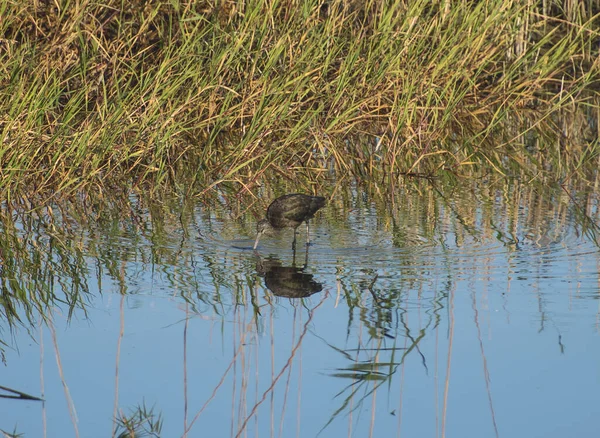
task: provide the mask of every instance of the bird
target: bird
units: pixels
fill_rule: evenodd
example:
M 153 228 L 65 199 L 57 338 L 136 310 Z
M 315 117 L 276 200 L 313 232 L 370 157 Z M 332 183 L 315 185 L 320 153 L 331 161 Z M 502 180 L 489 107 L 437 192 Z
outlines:
M 257 224 L 257 234 L 253 249 L 256 250 L 262 234 L 270 234 L 274 231 L 280 230 L 284 228 L 294 228 L 294 239 L 291 247 L 295 248 L 296 242 L 296 229 L 304 222 L 306 223 L 307 235 L 306 245 L 310 244 L 309 229 L 309 221 L 319 209 L 325 205 L 326 198 L 319 196 L 313 196 L 297 193 L 280 196 L 276 199 L 268 206 L 266 214 L 266 218 L 261 220 Z

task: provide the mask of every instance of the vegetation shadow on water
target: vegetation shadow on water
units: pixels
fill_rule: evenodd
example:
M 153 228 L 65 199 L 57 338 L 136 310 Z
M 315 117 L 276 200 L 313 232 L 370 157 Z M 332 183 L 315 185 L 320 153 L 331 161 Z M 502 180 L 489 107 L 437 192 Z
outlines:
M 13 365 L 20 362 L 13 349 L 28 351 L 26 336 L 39 342 L 49 333 L 55 355 L 62 358 L 62 381 L 76 394 L 71 403 L 110 411 L 110 386 L 106 380 L 93 398 L 84 397 L 80 390 L 90 385 L 89 378 L 73 375 L 72 351 L 83 348 L 88 353 L 77 355 L 79 361 L 93 360 L 98 355 L 115 358 L 121 396 L 131 406 L 153 407 L 115 415 L 114 431 L 160 426 L 163 434 L 178 434 L 170 420 L 183 412 L 189 434 L 201 424 L 215 431 L 223 428 L 212 420 L 225 402 L 239 406 L 227 422 L 236 434 L 269 416 L 269 399 L 282 401 L 281 428 L 295 417 L 297 396 L 309 401 L 301 406 L 318 419 L 309 433 L 340 433 L 346 418 L 375 409 L 381 391 L 393 399 L 395 418 L 403 409 L 396 395 L 416 396 L 403 380 L 406 373 L 432 392 L 443 369 L 450 380 L 451 349 L 458 363 L 476 353 L 461 333 L 479 338 L 479 354 L 487 359 L 486 371 L 509 386 L 498 366 L 495 344 L 485 340 L 482 317 L 495 329 L 500 344 L 515 342 L 515 329 L 532 343 L 527 347 L 554 364 L 542 339 L 554 337 L 556 348 L 567 357 L 581 345 L 567 334 L 575 329 L 585 341 L 596 318 L 599 196 L 584 183 L 579 187 L 525 185 L 489 176 L 458 185 L 450 181 L 400 180 L 395 191 L 384 195 L 377 184 L 345 184 L 345 191 L 335 184 L 327 206 L 312 221 L 312 245 L 291 249 L 291 232 L 264 240 L 258 253 L 252 251 L 256 220 L 264 213 L 264 206 L 227 193 L 199 204 L 130 196 L 115 208 L 86 211 L 36 208 L 27 216 L 4 213 L 1 248 L 6 260 L 2 273 L 4 322 L 2 326 L 5 362 L 15 375 L 14 389 L 42 397 L 55 407 L 62 391 L 31 391 Z M 162 352 L 153 365 L 146 363 L 146 377 L 155 379 L 163 362 L 169 366 L 167 391 L 151 384 L 137 385 L 138 377 L 126 370 L 158 349 Z M 163 399 L 184 381 L 184 389 L 174 400 L 186 400 L 187 410 L 172 409 Z M 503 393 L 488 388 L 493 411 L 506 409 Z M 103 367 L 89 372 L 99 376 L 115 365 L 96 359 Z M 376 415 L 381 428 L 394 430 L 388 419 Z M 78 344 L 77 335 L 81 331 L 95 341 Z M 288 183 L 273 181 L 272 189 L 283 191 Z M 54 382 L 53 372 L 45 365 L 45 380 Z M 480 433 L 491 425 L 483 420 L 475 429 Z M 353 426 L 361 430 L 370 424 L 357 419 Z M 469 387 L 479 382 L 471 377 L 460 381 Z M 69 413 L 52 407 L 53 415 L 63 416 Z M 138 413 L 152 412 L 147 423 Z M 474 328 L 464 327 L 465 321 L 474 321 Z M 107 339 L 100 327 L 113 334 Z M 129 393 L 141 396 L 131 401 Z

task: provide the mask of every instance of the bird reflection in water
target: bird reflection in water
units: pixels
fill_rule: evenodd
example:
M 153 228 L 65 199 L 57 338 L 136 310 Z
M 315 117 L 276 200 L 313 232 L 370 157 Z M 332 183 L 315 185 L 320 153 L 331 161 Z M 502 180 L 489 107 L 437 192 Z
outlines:
M 282 262 L 272 255 L 263 260 L 259 254 L 255 251 L 255 257 L 257 258 L 256 269 L 259 276 L 263 276 L 265 281 L 265 286 L 276 296 L 291 298 L 303 298 L 308 297 L 323 290 L 322 284 L 314 280 L 312 274 L 305 273 L 306 264 L 302 267 L 295 266 L 295 258 L 292 266 L 282 266 Z

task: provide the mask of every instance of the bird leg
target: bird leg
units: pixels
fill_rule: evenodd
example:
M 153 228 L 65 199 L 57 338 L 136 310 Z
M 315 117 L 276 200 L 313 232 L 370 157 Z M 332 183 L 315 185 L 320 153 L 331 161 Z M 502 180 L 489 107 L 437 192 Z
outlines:
M 307 246 L 310 245 L 309 225 L 309 221 L 308 220 L 304 223 L 306 223 L 306 244 Z
M 296 246 L 296 240 L 297 232 L 297 228 L 298 227 L 294 228 L 294 238 L 292 244 L 292 248 L 295 252 Z

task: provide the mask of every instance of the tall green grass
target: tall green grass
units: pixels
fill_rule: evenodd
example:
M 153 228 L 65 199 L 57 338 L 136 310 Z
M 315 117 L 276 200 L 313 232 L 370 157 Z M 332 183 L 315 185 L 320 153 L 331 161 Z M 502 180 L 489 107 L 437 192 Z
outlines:
M 185 191 L 210 190 L 221 183 L 233 183 L 248 191 L 266 174 L 280 173 L 293 179 L 298 173 L 318 180 L 330 170 L 367 177 L 382 174 L 435 174 L 442 169 L 465 174 L 473 166 L 487 166 L 503 175 L 511 172 L 511 166 L 527 168 L 533 174 L 548 170 L 562 177 L 598 166 L 598 80 L 599 2 L 489 0 L 484 2 L 460 1 L 249 0 L 244 2 L 65 0 L 52 2 L 0 0 L 0 192 L 9 199 L 24 191 L 49 196 L 67 196 L 83 190 L 96 193 L 135 186 L 151 191 L 158 187 L 182 187 Z M 565 129 L 574 118 L 585 122 L 580 130 Z

